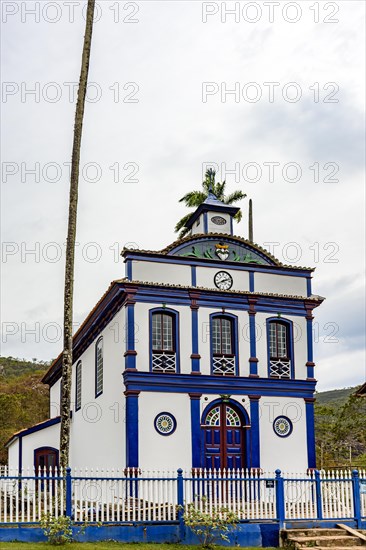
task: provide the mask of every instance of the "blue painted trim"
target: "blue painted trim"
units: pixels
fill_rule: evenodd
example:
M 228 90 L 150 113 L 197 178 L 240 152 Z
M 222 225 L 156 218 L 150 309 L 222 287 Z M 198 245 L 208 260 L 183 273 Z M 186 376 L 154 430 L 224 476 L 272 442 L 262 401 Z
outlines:
M 265 264 L 243 263 L 233 262 L 226 260 L 225 263 L 229 268 L 244 271 L 250 271 L 268 273 L 272 273 L 278 275 L 282 275 L 305 278 L 309 276 L 309 273 L 313 273 L 313 268 L 305 269 L 294 268 L 276 265 L 277 264 Z M 204 264 L 215 268 L 222 267 L 222 262 L 214 259 L 196 258 L 189 258 L 182 256 L 165 255 L 163 256 L 156 256 L 145 253 L 130 252 L 126 257 L 133 260 L 150 262 L 187 265 L 187 261 L 191 265 L 202 266 Z M 174 250 L 174 254 L 177 250 L 197 241 L 191 241 L 178 246 Z M 261 253 L 255 249 L 252 249 L 258 254 Z M 262 257 L 268 261 L 271 261 L 265 256 Z M 212 237 L 212 240 L 218 240 L 218 238 Z M 199 242 L 200 238 L 196 240 Z M 168 253 L 171 254 L 173 250 Z
M 285 325 L 287 327 L 288 341 L 288 346 L 289 356 L 291 364 L 291 379 L 295 379 L 295 371 L 294 350 L 293 327 L 293 323 L 291 320 L 281 317 L 270 317 L 266 319 L 266 326 L 267 348 L 268 376 L 270 378 L 270 347 L 269 326 L 271 322 L 278 322 Z M 283 379 L 280 380 L 283 381 Z
M 278 437 L 285 438 L 289 437 L 292 434 L 293 430 L 293 424 L 291 420 L 287 417 L 283 415 L 280 415 L 274 419 L 272 426 L 274 432 Z M 289 433 L 284 435 L 278 433 L 275 428 L 275 425 L 278 420 L 284 418 L 289 424 L 290 428 Z
M 229 404 L 238 411 L 246 427 L 247 426 L 251 426 L 251 421 L 247 412 L 245 408 L 241 403 L 231 398 L 226 398 L 225 402 Z M 251 445 L 251 428 L 249 429 L 245 429 L 244 437 L 245 441 L 244 445 L 245 449 L 245 453 L 244 462 L 245 460 L 244 468 L 251 468 L 251 451 L 250 453 Z M 211 409 L 219 405 L 223 402 L 222 398 L 219 398 L 212 401 L 208 404 L 203 411 L 201 418 L 201 424 L 205 425 L 207 416 Z M 201 467 L 204 468 L 205 467 L 204 444 L 203 438 L 205 434 L 201 433 Z
M 139 415 L 138 394 L 126 395 L 126 467 L 139 467 Z
M 231 321 L 232 331 L 232 340 L 233 350 L 235 357 L 235 375 L 238 376 L 239 374 L 239 353 L 238 330 L 238 320 L 237 316 L 226 312 L 224 313 L 219 312 L 215 313 L 211 313 L 209 316 L 210 322 L 210 362 L 211 366 L 210 371 L 213 375 L 213 341 L 212 337 L 213 333 L 212 328 L 212 323 L 213 319 L 219 317 L 228 319 Z
M 200 397 L 193 398 L 191 396 L 191 402 L 190 406 L 191 412 L 191 436 L 192 458 L 192 468 L 197 468 L 201 467 L 201 440 L 200 417 Z
M 129 281 L 133 280 L 133 279 L 132 260 L 129 260 L 129 258 L 126 262 L 126 276 Z
M 254 274 L 256 272 L 252 271 L 249 271 L 249 290 L 250 292 L 254 292 L 255 291 Z
M 127 353 L 130 352 L 135 352 L 135 303 L 128 303 L 126 306 L 126 315 L 127 317 L 125 327 L 126 334 L 125 338 L 126 342 L 125 363 L 125 369 L 136 369 L 136 353 Z
M 307 448 L 308 464 L 308 468 L 316 468 L 316 458 L 315 435 L 315 430 L 314 407 L 314 400 L 310 400 L 305 402 L 306 414 L 306 428 Z
M 124 384 L 128 390 L 147 391 L 159 391 L 171 393 L 194 393 L 217 394 L 246 395 L 277 396 L 308 398 L 312 398 L 315 390 L 316 381 L 308 380 L 302 380 L 258 378 L 242 377 L 216 376 L 200 374 L 200 376 L 188 374 L 164 374 L 136 371 L 134 372 L 123 372 Z
M 59 423 L 61 422 L 61 417 L 59 416 L 54 418 L 45 421 L 29 428 L 23 430 L 18 433 L 13 435 L 11 439 L 6 444 L 6 446 L 10 445 L 10 444 L 14 439 L 19 438 L 23 438 L 23 437 L 44 429 Z
M 307 377 L 310 378 L 314 378 L 314 374 L 313 355 L 313 319 L 311 318 L 307 318 L 306 320 L 307 336 L 307 362 L 311 364 L 307 364 Z
M 98 371 L 97 373 L 98 368 L 97 355 L 97 351 L 99 343 L 102 342 L 102 368 L 101 366 L 102 372 L 102 379 L 104 383 L 104 374 L 103 369 L 104 371 L 104 347 L 103 336 L 100 336 L 96 342 L 94 351 L 95 359 L 95 398 L 96 398 L 103 393 L 103 383 L 102 386 L 102 390 L 98 392 L 97 391 L 97 377 Z
M 312 290 L 311 277 L 307 277 L 306 281 L 307 285 L 307 295 L 309 298 L 312 294 Z
M 250 399 L 250 405 L 251 427 L 251 459 L 250 463 L 252 468 L 260 468 L 260 435 L 259 412 L 259 399 Z
M 279 522 L 280 529 L 284 528 L 285 514 L 285 501 L 284 480 L 281 474 L 281 470 L 277 469 L 275 472 L 276 478 L 275 483 L 276 481 L 276 505 L 277 519 Z
M 66 496 L 65 501 L 66 499 L 66 508 L 65 512 L 67 517 L 72 518 L 72 487 L 71 468 L 67 466 L 66 471 L 65 488 Z
M 195 287 L 196 285 L 197 287 L 197 278 L 196 267 L 197 266 L 193 265 L 191 267 L 191 285 Z
M 23 448 L 22 450 L 23 444 L 22 446 L 23 440 L 22 442 L 22 437 L 20 434 L 19 438 L 18 447 L 18 472 L 22 472 L 22 466 L 23 462 L 22 460 L 22 456 Z
M 164 436 L 168 436 L 172 435 L 175 431 L 177 426 L 177 422 L 176 419 L 172 413 L 164 411 L 158 413 L 155 418 L 154 421 L 154 427 L 158 434 Z M 159 430 L 157 423 L 158 419 L 161 415 L 165 415 L 169 417 L 172 421 L 173 427 L 171 431 L 167 433 L 165 433 Z
M 152 360 L 153 356 L 152 343 L 152 317 L 154 313 L 165 313 L 171 315 L 173 319 L 173 329 L 174 345 L 176 357 L 176 373 L 180 374 L 180 344 L 179 317 L 179 312 L 173 309 L 169 308 L 158 307 L 149 310 L 149 369 L 152 373 Z M 156 375 L 156 373 L 153 374 Z
M 208 234 L 208 217 L 207 212 L 204 212 L 203 217 L 204 233 Z
M 256 336 L 255 315 L 253 314 L 249 314 L 249 319 L 250 341 L 250 352 L 251 358 L 256 358 Z M 249 364 L 250 372 L 251 375 L 257 376 L 258 372 L 258 363 L 256 362 L 251 362 L 250 360 Z
M 197 355 L 199 354 L 198 327 L 198 308 L 192 308 L 191 311 L 192 335 L 192 354 Z M 197 357 L 191 357 L 191 368 L 192 372 L 200 372 L 200 359 Z
M 360 486 L 359 473 L 356 469 L 352 471 L 353 500 L 354 511 L 357 528 L 361 527 L 362 520 L 361 511 L 361 501 Z
M 79 380 L 79 376 L 80 378 L 80 382 L 82 385 L 82 362 L 83 361 L 79 360 L 76 365 L 75 370 L 75 411 L 76 411 L 80 410 L 81 406 L 81 401 L 82 399 L 80 397 L 80 404 L 78 401 L 77 389 Z

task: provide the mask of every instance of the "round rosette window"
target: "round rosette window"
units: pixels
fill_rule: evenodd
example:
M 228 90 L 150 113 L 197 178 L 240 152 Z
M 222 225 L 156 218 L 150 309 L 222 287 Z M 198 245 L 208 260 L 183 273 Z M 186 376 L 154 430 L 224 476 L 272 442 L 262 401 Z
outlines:
M 154 424 L 156 431 L 160 434 L 166 436 L 171 435 L 175 431 L 177 424 L 175 417 L 171 414 L 166 412 L 161 412 L 155 417 Z
M 279 416 L 274 420 L 273 425 L 274 432 L 280 437 L 286 437 L 290 435 L 292 433 L 293 427 L 292 423 L 290 419 L 284 416 Z

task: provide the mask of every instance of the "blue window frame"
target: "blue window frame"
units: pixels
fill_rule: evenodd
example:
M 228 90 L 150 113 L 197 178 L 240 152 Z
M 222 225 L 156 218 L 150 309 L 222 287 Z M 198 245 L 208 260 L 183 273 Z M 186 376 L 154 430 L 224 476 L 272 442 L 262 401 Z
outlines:
M 78 361 L 75 371 L 75 410 L 77 411 L 81 408 L 82 398 L 82 362 Z
M 238 342 L 237 319 L 235 315 L 224 313 L 216 313 L 210 315 L 210 338 L 211 360 L 211 374 L 218 375 L 238 375 Z
M 179 315 L 177 311 L 167 308 L 155 308 L 149 311 L 150 356 L 150 371 L 160 373 L 179 373 L 179 365 L 180 361 L 179 350 Z
M 95 347 L 95 397 L 97 397 L 103 393 L 103 337 L 100 337 L 97 341 Z
M 294 365 L 293 342 L 293 325 L 291 321 L 283 318 L 276 317 L 267 319 L 267 344 L 268 366 L 268 376 L 272 378 L 287 379 L 294 378 Z

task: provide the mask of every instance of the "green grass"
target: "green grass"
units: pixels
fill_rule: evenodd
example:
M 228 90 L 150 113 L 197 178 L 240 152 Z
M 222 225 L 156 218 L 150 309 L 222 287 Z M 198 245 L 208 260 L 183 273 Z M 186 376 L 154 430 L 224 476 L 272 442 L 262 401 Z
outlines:
M 63 548 L 66 550 L 143 550 L 156 550 L 160 549 L 165 550 L 196 550 L 200 547 L 175 544 L 155 544 L 133 543 L 129 544 L 113 542 L 83 543 L 72 543 L 63 547 L 55 546 L 45 543 L 26 543 L 14 542 L 8 543 L 0 542 L 0 550 L 54 550 L 57 548 Z M 234 550 L 234 547 L 215 546 L 215 550 Z M 253 548 L 242 548 L 242 550 L 256 550 Z M 276 550 L 269 548 L 266 550 Z

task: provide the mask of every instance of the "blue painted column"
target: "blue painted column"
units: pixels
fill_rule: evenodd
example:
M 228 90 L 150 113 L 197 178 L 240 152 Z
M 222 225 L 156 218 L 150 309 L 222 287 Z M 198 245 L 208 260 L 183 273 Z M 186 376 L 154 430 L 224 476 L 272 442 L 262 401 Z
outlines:
M 256 337 L 255 316 L 256 314 L 255 305 L 258 299 L 254 298 L 248 298 L 249 308 L 248 312 L 249 318 L 249 322 L 250 344 L 249 372 L 249 377 L 258 377 L 258 360 L 256 356 Z
M 316 469 L 316 459 L 315 436 L 315 429 L 314 410 L 314 406 L 315 398 L 304 398 L 306 410 L 306 425 L 307 443 L 308 465 L 308 469 Z
M 356 522 L 356 526 L 359 530 L 361 527 L 362 519 L 361 508 L 361 504 L 360 483 L 358 470 L 354 469 L 352 472 L 353 499 L 354 509 L 354 518 Z
M 306 310 L 307 312 L 306 316 L 307 338 L 307 361 L 306 365 L 307 369 L 307 380 L 314 380 L 314 370 L 315 364 L 313 361 L 313 324 L 312 305 L 305 303 Z
M 126 336 L 125 340 L 126 344 L 126 350 L 124 354 L 125 360 L 125 371 L 136 371 L 136 357 L 137 353 L 135 349 L 135 298 L 136 290 L 130 290 L 130 288 L 127 292 L 127 297 L 125 302 L 126 314 L 126 320 L 125 322 Z
M 201 442 L 200 413 L 200 401 L 202 394 L 198 393 L 189 393 L 190 400 L 191 418 L 191 434 L 192 456 L 192 468 L 201 468 Z
M 191 374 L 201 374 L 200 369 L 200 361 L 201 357 L 199 353 L 199 338 L 198 334 L 199 330 L 198 325 L 198 313 L 199 307 L 197 304 L 197 300 L 199 297 L 199 293 L 197 292 L 190 293 L 191 305 L 191 332 L 192 342 L 191 365 Z
M 251 426 L 250 430 L 251 450 L 250 456 L 251 458 L 251 464 L 247 466 L 249 466 L 252 468 L 260 468 L 260 441 L 259 408 L 259 404 L 260 396 L 256 395 L 249 396 L 250 404 L 250 422 Z
M 139 414 L 138 403 L 139 391 L 133 390 L 127 390 L 124 394 L 126 398 L 126 468 L 134 468 L 139 466 Z
M 255 288 L 254 277 L 254 271 L 249 271 L 249 290 L 250 292 L 254 292 Z

